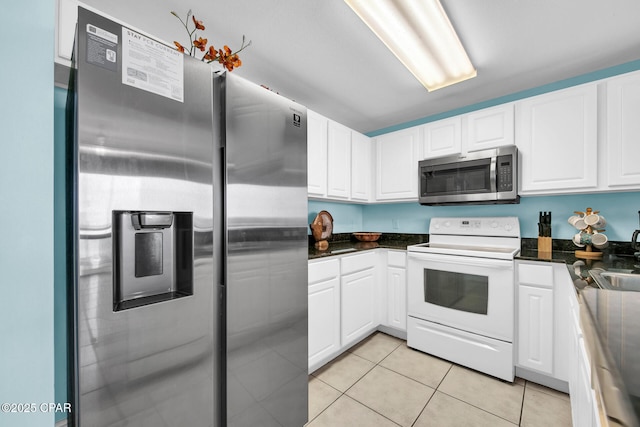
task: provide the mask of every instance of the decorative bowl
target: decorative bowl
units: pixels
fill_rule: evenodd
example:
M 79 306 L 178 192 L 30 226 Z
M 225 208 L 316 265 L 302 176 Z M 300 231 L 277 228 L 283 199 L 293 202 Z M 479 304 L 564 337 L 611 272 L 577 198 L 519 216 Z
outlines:
M 365 242 L 374 242 L 378 240 L 382 233 L 378 232 L 354 232 L 353 235 L 357 240 Z

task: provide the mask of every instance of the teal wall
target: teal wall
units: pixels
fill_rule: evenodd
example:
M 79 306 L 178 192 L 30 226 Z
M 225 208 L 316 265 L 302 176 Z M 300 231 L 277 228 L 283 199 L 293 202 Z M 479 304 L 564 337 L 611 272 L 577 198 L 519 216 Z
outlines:
M 0 426 L 53 426 L 55 413 L 39 410 L 39 404 L 54 402 L 54 311 L 53 302 L 54 266 L 54 244 L 53 225 L 54 195 L 53 132 L 54 32 L 55 2 L 50 0 L 3 1 L 0 23 L 0 38 L 5 44 L 5 53 L 0 61 L 0 80 L 3 84 L 0 106 L 0 162 L 0 230 L 0 286 L 2 293 L 0 300 L 0 403 L 36 403 L 38 410 L 34 413 L 7 413 L 0 411 Z
M 320 211 L 325 210 L 329 212 L 334 219 L 333 228 L 333 233 L 346 233 L 358 231 L 363 231 L 363 205 L 350 204 L 344 203 L 337 203 L 309 200 L 308 205 L 309 212 L 308 223 L 311 223 Z M 308 234 L 311 234 L 310 229 L 308 229 Z
M 334 233 L 344 233 L 362 231 L 375 231 L 391 233 L 428 233 L 429 219 L 438 216 L 450 216 L 454 217 L 469 216 L 515 216 L 519 217 L 522 237 L 537 237 L 538 211 L 552 211 L 553 237 L 557 239 L 570 239 L 577 232 L 566 220 L 572 215 L 574 210 L 584 211 L 588 206 L 600 211 L 607 221 L 605 234 L 613 241 L 630 241 L 633 231 L 639 228 L 640 192 L 550 196 L 521 197 L 521 204 L 465 206 L 422 206 L 417 203 L 407 203 L 356 205 L 331 202 L 309 201 L 309 223 L 320 210 L 328 210 L 334 219 Z

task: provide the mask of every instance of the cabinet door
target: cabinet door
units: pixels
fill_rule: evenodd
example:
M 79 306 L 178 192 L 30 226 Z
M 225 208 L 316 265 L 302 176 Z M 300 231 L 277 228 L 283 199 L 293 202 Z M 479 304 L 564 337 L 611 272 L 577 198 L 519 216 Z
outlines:
M 351 179 L 351 130 L 337 122 L 329 121 L 328 126 L 328 182 L 327 195 L 334 198 L 347 199 L 350 197 Z
M 308 137 L 307 141 L 308 149 L 307 159 L 308 167 L 308 192 L 309 196 L 313 196 L 326 197 L 327 193 L 327 133 L 328 119 L 308 109 L 307 114 L 308 122 L 307 129 Z
M 309 286 L 308 307 L 308 339 L 309 367 L 310 371 L 316 368 L 324 361 L 340 350 L 340 288 L 339 277 L 313 284 Z
M 577 189 L 592 189 L 597 187 L 597 84 L 588 84 L 546 94 L 519 101 L 516 105 L 516 143 L 520 152 L 520 193 L 542 194 L 561 193 Z
M 589 427 L 593 426 L 593 406 L 594 404 L 591 383 L 591 369 L 589 356 L 585 346 L 584 339 L 578 340 L 578 352 L 576 362 L 578 366 L 578 383 L 577 392 L 575 397 L 577 404 L 576 419 L 573 420 L 573 424 L 580 427 L 584 426 Z M 570 397 L 573 401 L 574 396 Z
M 427 124 L 422 127 L 423 135 L 422 154 L 422 158 L 432 158 L 461 153 L 461 144 L 462 140 L 461 131 L 461 116 L 457 116 L 451 118 L 438 121 Z
M 369 201 L 371 197 L 371 188 L 372 146 L 370 138 L 352 130 L 351 137 L 351 200 Z
M 553 374 L 553 290 L 528 286 L 518 285 L 518 365 L 549 374 Z
M 608 188 L 640 188 L 640 143 L 637 138 L 640 133 L 640 73 L 637 72 L 611 79 L 607 83 L 607 140 L 605 145 L 607 154 L 606 175 Z
M 417 200 L 418 190 L 418 147 L 419 129 L 416 127 L 394 132 L 376 137 L 376 200 L 380 201 L 389 200 Z
M 495 107 L 481 110 L 470 113 L 465 116 L 466 122 L 466 132 L 463 131 L 466 151 L 473 151 L 493 148 L 501 146 L 514 144 L 514 104 L 506 104 Z
M 406 331 L 407 310 L 406 305 L 406 268 L 390 266 L 387 269 L 387 325 L 405 331 Z
M 371 268 L 363 271 L 342 276 L 341 283 L 341 341 L 343 346 L 347 346 L 366 335 L 377 327 L 376 316 L 376 301 L 375 297 L 376 291 L 375 269 Z

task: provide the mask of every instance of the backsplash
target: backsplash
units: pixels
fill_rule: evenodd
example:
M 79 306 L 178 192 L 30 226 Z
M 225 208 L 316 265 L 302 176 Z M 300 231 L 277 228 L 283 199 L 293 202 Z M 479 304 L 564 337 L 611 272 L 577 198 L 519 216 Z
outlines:
M 320 210 L 328 210 L 334 219 L 334 233 L 347 233 L 359 231 L 376 231 L 388 233 L 410 233 L 427 234 L 430 217 L 443 216 L 459 217 L 466 216 L 515 216 L 519 217 L 522 237 L 535 238 L 537 233 L 538 211 L 552 211 L 552 238 L 570 240 L 577 231 L 567 221 L 575 210 L 582 211 L 589 207 L 600 211 L 607 221 L 606 233 L 611 241 L 629 242 L 633 231 L 639 228 L 638 215 L 640 208 L 640 192 L 613 193 L 522 197 L 520 204 L 501 205 L 455 206 L 421 206 L 416 202 L 404 203 L 360 205 L 325 201 L 309 200 L 309 224 Z

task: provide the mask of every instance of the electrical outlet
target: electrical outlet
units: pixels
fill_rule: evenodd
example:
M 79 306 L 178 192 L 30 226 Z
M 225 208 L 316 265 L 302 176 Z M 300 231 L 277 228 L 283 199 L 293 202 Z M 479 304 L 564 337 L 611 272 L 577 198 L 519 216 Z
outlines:
M 392 228 L 395 230 L 399 229 L 399 220 L 397 219 L 392 219 Z

